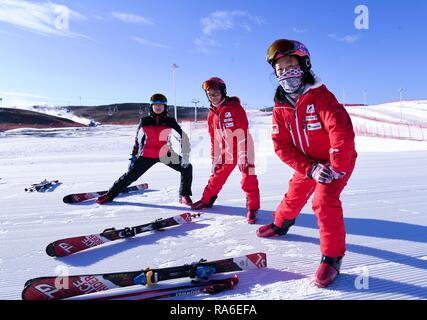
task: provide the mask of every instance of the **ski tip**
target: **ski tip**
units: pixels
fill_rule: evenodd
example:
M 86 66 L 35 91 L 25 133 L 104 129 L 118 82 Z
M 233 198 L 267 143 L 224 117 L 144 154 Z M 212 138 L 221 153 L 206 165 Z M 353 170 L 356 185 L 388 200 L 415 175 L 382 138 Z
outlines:
M 231 278 L 230 283 L 233 289 L 239 282 L 239 278 L 237 274 L 236 274 Z
M 46 248 L 46 251 L 47 255 L 51 256 L 52 257 L 56 257 L 57 255 L 55 253 L 55 241 L 54 243 L 50 243 Z
M 65 203 L 69 204 L 73 201 L 70 199 L 72 199 L 70 195 L 66 195 L 68 196 L 64 196 L 63 201 Z
M 32 278 L 34 279 L 30 279 L 26 281 L 24 285 L 24 289 L 22 293 L 22 297 L 23 296 L 25 291 L 27 290 L 29 286 L 31 286 L 33 282 L 37 281 L 40 278 Z

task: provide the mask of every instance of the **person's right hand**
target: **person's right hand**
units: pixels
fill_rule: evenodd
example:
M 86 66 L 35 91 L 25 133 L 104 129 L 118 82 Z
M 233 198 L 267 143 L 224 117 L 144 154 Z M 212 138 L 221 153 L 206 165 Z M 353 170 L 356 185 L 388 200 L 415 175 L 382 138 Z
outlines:
M 309 178 L 310 178 L 321 184 L 329 184 L 334 180 L 334 176 L 332 170 L 327 165 L 320 163 L 313 163 L 307 174 Z

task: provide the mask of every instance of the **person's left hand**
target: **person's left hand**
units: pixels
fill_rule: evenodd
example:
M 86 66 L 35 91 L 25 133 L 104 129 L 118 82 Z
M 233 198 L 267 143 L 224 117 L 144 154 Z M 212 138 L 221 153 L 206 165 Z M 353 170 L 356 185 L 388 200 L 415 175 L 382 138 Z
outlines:
M 328 166 L 332 173 L 333 179 L 338 180 L 343 178 L 346 174 L 346 172 L 341 172 L 334 170 L 335 169 L 331 166 L 333 165 L 328 165 Z

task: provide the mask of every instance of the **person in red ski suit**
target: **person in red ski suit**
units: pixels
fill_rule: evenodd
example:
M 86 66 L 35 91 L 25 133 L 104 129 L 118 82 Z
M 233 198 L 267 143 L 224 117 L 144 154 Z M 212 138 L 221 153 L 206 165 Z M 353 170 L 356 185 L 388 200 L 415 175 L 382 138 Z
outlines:
M 315 276 L 315 284 L 319 287 L 326 287 L 333 282 L 339 271 L 345 251 L 345 238 L 346 234 L 340 195 L 347 183 L 353 171 L 357 155 L 354 140 L 355 136 L 350 117 L 345 109 L 335 97 L 311 70 L 310 54 L 306 47 L 298 41 L 281 39 L 274 42 L 269 48 L 267 54 L 267 61 L 273 68 L 280 84 L 276 91 L 272 125 L 272 137 L 275 151 L 281 160 L 295 170 L 286 194 L 274 214 L 274 222 L 260 227 L 257 231 L 258 237 L 267 237 L 286 234 L 295 221 L 298 215 L 313 193 L 312 208 L 317 217 L 320 233 L 320 248 L 322 255 L 321 262 Z
M 160 162 L 181 173 L 181 180 L 179 193 L 180 197 L 179 201 L 188 206 L 192 206 L 192 201 L 190 197 L 192 194 L 191 188 L 192 180 L 192 166 L 189 161 L 190 151 L 190 145 L 188 137 L 179 125 L 174 118 L 168 116 L 167 111 L 167 98 L 162 94 L 154 94 L 150 100 L 150 114 L 141 119 L 137 132 L 129 166 L 129 170 L 116 181 L 106 194 L 98 198 L 96 202 L 100 205 L 111 201 L 130 184 L 135 181 L 154 165 Z M 181 146 L 182 156 L 178 155 L 171 147 L 170 142 L 170 137 L 173 130 L 179 134 L 181 141 Z
M 257 177 L 255 173 L 254 156 L 254 145 L 252 137 L 249 132 L 247 115 L 240 103 L 239 97 L 228 97 L 225 83 L 221 78 L 213 77 L 204 82 L 202 86 L 211 104 L 210 111 L 208 115 L 208 128 L 211 140 L 212 175 L 211 175 L 200 200 L 193 204 L 192 209 L 195 210 L 212 207 L 221 189 L 236 166 L 238 166 L 242 174 L 241 186 L 246 195 L 247 203 L 247 221 L 251 224 L 255 223 L 256 219 L 256 214 L 260 207 L 260 196 Z

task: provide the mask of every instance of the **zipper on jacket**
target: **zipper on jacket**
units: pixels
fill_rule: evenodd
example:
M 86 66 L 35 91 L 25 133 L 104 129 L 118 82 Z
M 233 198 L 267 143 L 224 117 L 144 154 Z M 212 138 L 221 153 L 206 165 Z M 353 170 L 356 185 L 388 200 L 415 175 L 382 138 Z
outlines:
M 294 135 L 292 129 L 290 121 L 288 124 L 289 129 L 292 139 L 294 145 L 296 146 L 296 143 Z
M 308 147 L 310 146 L 307 133 L 307 125 L 305 122 L 303 125 L 304 130 L 304 134 L 306 141 L 306 143 Z
M 300 132 L 298 116 L 296 108 L 294 112 L 294 113 L 296 125 L 296 128 L 298 136 L 299 141 L 301 146 L 301 150 L 306 156 L 306 153 L 304 149 L 301 136 Z

